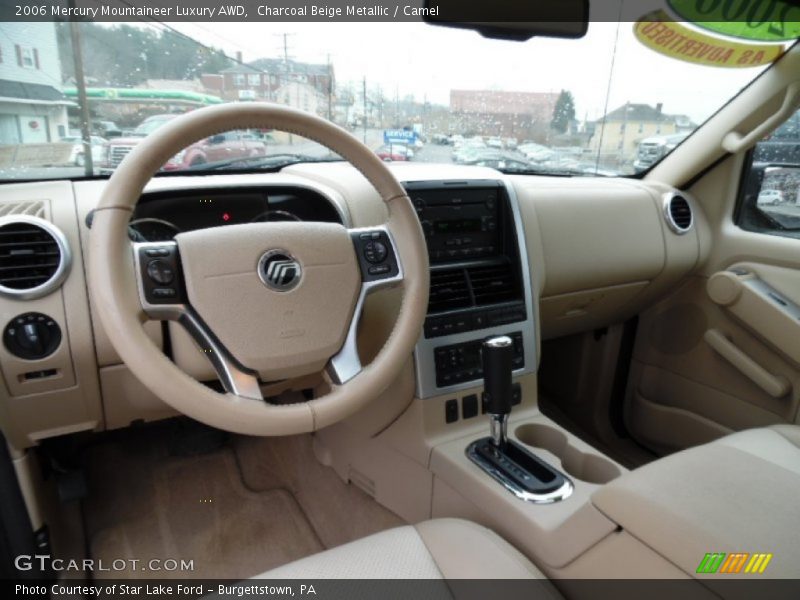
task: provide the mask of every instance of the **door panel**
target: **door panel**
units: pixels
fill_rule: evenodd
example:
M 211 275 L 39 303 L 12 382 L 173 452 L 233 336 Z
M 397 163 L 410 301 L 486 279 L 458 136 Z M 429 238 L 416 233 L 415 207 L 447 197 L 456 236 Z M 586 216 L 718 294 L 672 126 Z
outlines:
M 800 365 L 785 352 L 800 338 L 800 323 L 784 323 L 784 330 L 765 327 L 773 319 L 774 307 L 766 302 L 738 300 L 722 307 L 709 296 L 708 284 L 715 276 L 696 275 L 670 296 L 641 315 L 626 398 L 626 423 L 630 432 L 641 443 L 659 453 L 665 453 L 708 441 L 732 431 L 781 423 L 798 422 L 798 405 L 800 401 Z M 787 392 L 775 398 L 775 389 L 771 393 L 712 345 L 715 338 L 722 337 L 767 373 L 785 381 Z M 771 285 L 789 300 L 800 294 L 800 286 L 792 283 L 800 280 L 800 270 L 755 263 L 736 263 L 734 267 L 765 275 Z

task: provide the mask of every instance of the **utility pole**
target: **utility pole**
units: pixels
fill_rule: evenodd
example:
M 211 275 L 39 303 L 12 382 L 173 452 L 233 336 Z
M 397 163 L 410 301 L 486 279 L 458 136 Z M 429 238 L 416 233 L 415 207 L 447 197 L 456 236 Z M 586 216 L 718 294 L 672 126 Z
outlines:
M 401 128 L 400 118 L 399 95 L 399 86 L 396 85 L 395 96 L 395 122 L 394 126 L 397 128 Z
M 329 52 L 327 55 L 327 69 L 328 81 L 327 92 L 328 90 L 327 99 L 328 103 L 327 108 L 327 117 L 329 121 L 332 121 L 332 111 L 333 89 L 333 70 L 331 62 L 331 56 Z
M 93 174 L 93 161 L 91 139 L 91 133 L 90 116 L 86 91 L 83 65 L 81 41 L 81 35 L 78 24 L 74 19 L 70 19 L 69 25 L 70 29 L 76 84 L 80 109 L 80 121 L 83 151 L 84 153 L 84 165 L 85 175 L 90 178 Z M 69 5 L 71 8 L 75 8 L 75 0 L 70 0 Z
M 283 57 L 284 65 L 284 81 L 283 85 L 288 85 L 290 79 L 289 75 L 290 71 L 289 55 L 288 48 L 289 50 L 288 40 L 289 36 L 296 35 L 293 33 L 289 33 L 285 32 L 281 34 L 272 34 L 274 35 L 282 37 Z M 293 145 L 293 135 L 289 132 L 288 138 L 289 144 Z M 279 88 L 283 86 L 279 86 Z
M 422 123 L 423 136 L 427 130 L 427 107 L 428 109 L 427 93 L 425 93 L 423 97 Z
M 630 103 L 630 101 L 626 101 L 624 109 L 622 130 L 621 149 L 621 158 L 623 162 L 626 160 L 625 144 L 627 131 L 628 119 L 628 114 Z
M 363 142 L 366 146 L 367 142 L 367 123 L 368 117 L 367 94 L 367 86 L 366 77 L 364 76 L 362 85 L 363 91 L 364 120 L 363 123 Z

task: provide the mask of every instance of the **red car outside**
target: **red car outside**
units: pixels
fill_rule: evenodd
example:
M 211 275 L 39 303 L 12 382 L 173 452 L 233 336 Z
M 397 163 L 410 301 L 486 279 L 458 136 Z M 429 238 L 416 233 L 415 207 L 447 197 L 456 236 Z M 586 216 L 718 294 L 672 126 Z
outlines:
M 375 151 L 378 157 L 385 161 L 408 161 L 413 157 L 413 153 L 408 146 L 400 144 L 393 144 L 391 145 L 385 145 L 380 147 Z
M 161 169 L 167 171 L 181 170 L 196 165 L 224 160 L 267 155 L 267 146 L 255 134 L 244 131 L 227 131 L 199 141 L 189 146 L 171 158 Z M 133 136 L 110 139 L 106 145 L 105 159 L 100 166 L 102 170 L 109 171 L 115 169 L 129 152 L 147 135 L 178 115 L 154 115 L 141 123 L 136 129 Z

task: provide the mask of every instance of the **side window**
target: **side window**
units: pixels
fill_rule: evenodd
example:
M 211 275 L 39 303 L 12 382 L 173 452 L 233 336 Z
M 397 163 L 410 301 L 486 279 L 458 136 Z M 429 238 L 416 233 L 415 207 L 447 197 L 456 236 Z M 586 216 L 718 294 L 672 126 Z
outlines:
M 743 177 L 742 191 L 737 219 L 737 224 L 745 230 L 796 238 L 800 239 L 800 110 L 770 135 L 756 145 L 752 152 L 748 167 Z

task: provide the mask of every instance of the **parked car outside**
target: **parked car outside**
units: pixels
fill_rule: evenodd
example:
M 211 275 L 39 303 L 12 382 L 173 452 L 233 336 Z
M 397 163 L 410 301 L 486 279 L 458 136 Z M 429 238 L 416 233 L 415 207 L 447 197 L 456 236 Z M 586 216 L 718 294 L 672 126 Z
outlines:
M 634 169 L 637 173 L 645 171 L 659 161 L 681 143 L 691 132 L 685 132 L 677 134 L 653 136 L 644 139 L 639 143 L 634 164 Z
M 757 204 L 762 205 L 772 205 L 784 203 L 784 195 L 780 190 L 770 189 L 760 191 L 757 200 Z
M 473 163 L 476 166 L 490 167 L 504 172 L 519 173 L 529 172 L 536 169 L 536 166 L 529 162 L 518 158 L 504 156 L 494 158 L 482 158 Z
M 385 161 L 410 161 L 414 155 L 414 151 L 406 145 L 402 144 L 391 144 L 381 146 L 375 151 L 378 157 Z
M 247 132 L 239 131 L 229 131 L 199 141 L 189 146 L 171 158 L 161 169 L 167 171 L 178 170 L 202 164 L 231 159 L 261 156 L 268 154 L 266 144 L 255 135 Z M 149 116 L 135 130 L 132 136 L 112 139 L 107 142 L 101 168 L 106 171 L 115 169 L 129 152 L 146 136 L 177 116 L 173 114 Z
M 120 137 L 123 133 L 122 129 L 113 121 L 102 120 L 94 123 L 94 130 L 97 135 L 105 138 Z
M 502 149 L 503 147 L 503 142 L 500 138 L 496 137 L 491 137 L 486 140 L 486 146 L 491 148 Z
M 518 146 L 517 150 L 523 154 L 528 159 L 535 162 L 541 162 L 552 159 L 556 156 L 555 152 L 549 148 L 540 144 L 534 143 L 527 143 L 522 145 Z
M 81 136 L 68 136 L 61 139 L 62 142 L 73 144 L 69 159 L 69 163 L 78 166 L 85 166 L 85 154 L 84 145 Z M 104 150 L 107 140 L 99 136 L 90 136 L 91 152 L 93 164 L 96 164 L 103 160 L 104 154 Z
M 452 153 L 452 160 L 457 163 L 463 163 L 466 159 L 477 151 L 482 150 L 487 148 L 486 144 L 480 138 L 476 139 L 472 139 L 464 140 L 460 145 L 456 147 Z

